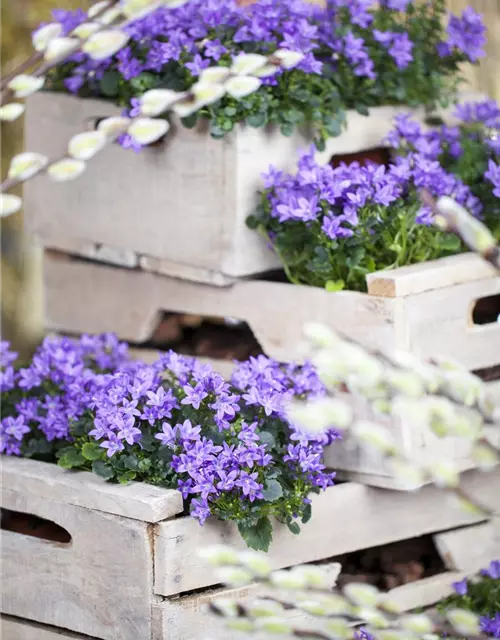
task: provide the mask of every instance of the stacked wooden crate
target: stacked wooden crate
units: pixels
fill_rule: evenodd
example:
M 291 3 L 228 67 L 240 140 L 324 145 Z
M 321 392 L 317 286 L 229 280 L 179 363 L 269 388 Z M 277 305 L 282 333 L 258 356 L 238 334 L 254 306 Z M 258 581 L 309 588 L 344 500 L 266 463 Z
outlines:
M 8 526 L 2 533 L 2 627 L 4 640 L 50 640 L 58 638 L 113 640 L 175 640 L 232 639 L 204 609 L 211 600 L 222 596 L 254 597 L 260 592 L 257 585 L 232 590 L 218 586 L 211 567 L 198 557 L 198 551 L 210 545 L 223 543 L 241 549 L 245 546 L 235 525 L 208 520 L 204 526 L 183 513 L 180 493 L 138 483 L 125 486 L 109 484 L 91 473 L 66 471 L 54 465 L 30 460 L 3 460 L 1 509 L 37 516 L 62 528 L 63 536 L 42 535 Z M 268 555 L 273 568 L 291 567 L 300 563 L 319 562 L 329 564 L 333 587 L 340 566 L 331 560 L 340 554 L 433 533 L 449 571 L 393 590 L 391 594 L 404 610 L 432 603 L 451 592 L 451 581 L 463 578 L 464 572 L 477 571 L 500 553 L 499 543 L 492 526 L 444 501 L 440 491 L 430 486 L 409 495 L 352 483 L 335 486 L 313 498 L 313 517 L 297 537 L 284 526 L 275 524 L 274 539 Z M 467 491 L 480 495 L 483 503 L 499 509 L 500 469 L 488 476 L 474 471 L 465 473 L 464 486 Z

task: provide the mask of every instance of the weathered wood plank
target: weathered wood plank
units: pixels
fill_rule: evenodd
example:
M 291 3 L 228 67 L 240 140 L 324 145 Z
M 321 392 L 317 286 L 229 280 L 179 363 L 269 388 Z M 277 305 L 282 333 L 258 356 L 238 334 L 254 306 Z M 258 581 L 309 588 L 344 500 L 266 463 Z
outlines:
M 272 591 L 260 585 L 255 584 L 238 588 L 220 588 L 210 589 L 202 593 L 173 599 L 159 599 L 153 606 L 153 640 L 165 640 L 170 637 L 179 640 L 199 640 L 203 639 L 234 640 L 235 632 L 224 628 L 223 623 L 215 617 L 207 614 L 206 607 L 214 600 L 218 598 L 228 598 L 244 603 L 266 595 L 273 595 Z M 296 611 L 285 611 L 283 618 L 292 620 L 297 624 L 308 624 L 308 629 L 316 621 L 309 615 Z M 331 563 L 323 568 L 328 572 L 330 589 L 334 587 L 341 568 L 339 563 Z
M 479 280 L 497 277 L 497 273 L 494 268 L 480 257 L 471 253 L 467 253 L 391 270 L 381 271 L 366 275 L 369 294 L 385 297 L 400 297 L 422 293 L 426 291 L 445 288 L 458 284 L 473 282 Z
M 72 538 L 70 543 L 65 544 L 10 531 L 3 531 L 1 552 L 2 566 L 1 596 L 2 612 L 16 617 L 25 618 L 107 640 L 134 640 L 151 637 L 151 597 L 153 582 L 153 553 L 151 537 L 153 525 L 59 502 L 19 490 L 10 490 L 3 485 L 1 506 L 5 509 L 35 515 L 55 523 L 68 531 Z
M 426 578 L 397 587 L 389 592 L 391 599 L 404 611 L 408 611 L 417 608 L 430 606 L 454 593 L 451 583 L 462 579 L 467 575 L 463 572 L 455 572 L 447 571 L 447 572 Z
M 63 505 L 67 504 L 152 523 L 170 518 L 183 511 L 183 504 L 181 494 L 174 490 L 164 489 L 143 483 L 133 482 L 125 486 L 106 482 L 93 473 L 69 471 L 55 465 L 31 460 L 1 456 L 0 461 L 0 469 L 3 488 L 32 496 L 53 500 Z
M 395 492 L 349 483 L 333 487 L 313 498 L 313 516 L 310 522 L 303 526 L 300 536 L 293 536 L 285 526 L 276 525 L 269 556 L 274 569 L 337 556 L 341 554 L 436 532 L 480 521 L 446 499 L 440 490 L 430 485 L 415 492 Z M 155 567 L 155 594 L 168 596 L 214 584 L 213 572 L 197 556 L 197 549 L 203 546 L 224 543 L 243 550 L 244 544 L 235 526 L 210 520 L 201 526 L 191 518 L 186 517 L 158 524 L 156 532 Z M 488 475 L 472 471 L 462 475 L 465 489 L 480 496 L 485 503 L 500 508 L 500 468 Z
M 452 531 L 436 534 L 434 538 L 437 548 L 448 569 L 469 572 L 474 572 L 489 565 L 491 561 L 500 558 L 500 532 L 496 531 L 493 523 L 489 522 Z
M 67 631 L 29 621 L 2 615 L 0 618 L 0 636 L 5 640 L 97 640 L 97 639 Z

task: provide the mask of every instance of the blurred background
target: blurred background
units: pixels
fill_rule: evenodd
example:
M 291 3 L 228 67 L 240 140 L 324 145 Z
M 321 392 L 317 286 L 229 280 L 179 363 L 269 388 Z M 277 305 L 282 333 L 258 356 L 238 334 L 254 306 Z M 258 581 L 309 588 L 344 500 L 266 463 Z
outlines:
M 1 221 L 1 333 L 3 338 L 11 341 L 15 349 L 27 357 L 43 335 L 43 299 L 41 265 L 41 253 L 23 233 L 22 214 L 17 214 Z M 31 51 L 30 32 L 42 21 L 50 21 L 50 11 L 55 8 L 86 8 L 93 3 L 87 0 L 4 0 L 1 7 L 1 49 L 2 73 L 7 72 L 29 55 Z M 464 75 L 470 87 L 500 100 L 500 0 L 448 0 L 449 9 L 460 13 L 468 4 L 483 13 L 489 31 L 488 36 L 487 56 L 478 67 L 464 69 Z M 6 173 L 11 156 L 21 151 L 23 146 L 23 121 L 2 126 L 1 137 L 2 178 Z

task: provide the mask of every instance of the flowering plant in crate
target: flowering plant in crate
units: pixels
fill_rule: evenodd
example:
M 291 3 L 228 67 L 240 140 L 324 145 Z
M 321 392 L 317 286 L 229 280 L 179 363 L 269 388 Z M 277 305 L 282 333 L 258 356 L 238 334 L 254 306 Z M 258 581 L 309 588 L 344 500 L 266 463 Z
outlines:
M 248 224 L 267 236 L 281 259 L 288 277 L 292 282 L 324 287 L 331 291 L 343 289 L 366 290 L 365 274 L 375 271 L 430 260 L 460 251 L 460 242 L 456 237 L 444 234 L 431 225 L 432 217 L 420 201 L 418 192 L 423 186 L 436 195 L 451 195 L 478 215 L 481 210 L 481 202 L 461 180 L 421 154 L 399 157 L 389 166 L 370 164 L 363 166 L 356 162 L 333 167 L 315 163 L 313 149 L 300 155 L 295 176 L 271 168 L 264 176 L 264 188 L 257 213 L 248 219 Z
M 252 126 L 279 125 L 283 134 L 290 135 L 297 124 L 312 124 L 315 142 L 321 147 L 325 138 L 340 133 L 345 120 L 345 109 L 354 108 L 365 114 L 368 107 L 389 104 L 427 105 L 453 97 L 459 62 L 475 62 L 484 54 L 485 30 L 479 15 L 468 7 L 460 17 L 451 15 L 446 25 L 446 3 L 442 0 L 419 4 L 403 0 L 382 0 L 376 3 L 361 1 L 329 0 L 324 8 L 299 0 L 260 0 L 245 7 L 228 0 L 192 0 L 178 9 L 162 8 L 125 28 L 131 40 L 118 54 L 96 61 L 81 53 L 76 54 L 51 74 L 49 86 L 85 96 L 100 96 L 115 101 L 135 113 L 138 99 L 148 89 L 163 88 L 185 91 L 205 76 L 204 71 L 213 65 L 230 66 L 233 58 L 242 52 L 271 56 L 280 46 L 306 55 L 294 69 L 267 78 L 268 68 L 258 71 L 263 83 L 258 91 L 240 100 L 227 96 L 184 119 L 185 126 L 193 126 L 198 116 L 208 116 L 212 136 L 222 137 L 239 122 L 246 122 Z M 64 31 L 68 32 L 87 19 L 84 11 L 62 17 Z M 123 143 L 132 144 L 127 136 Z
M 452 584 L 456 594 L 439 603 L 438 608 L 441 612 L 457 607 L 474 612 L 480 616 L 481 629 L 484 633 L 500 639 L 500 559 L 492 560 L 488 567 L 482 570 L 477 578 L 469 579 L 465 578 Z
M 62 338 L 45 339 L 29 366 L 15 370 L 12 363 L 15 357 L 3 342 L 1 378 L 3 415 L 0 427 L 2 453 L 56 460 L 63 467 L 91 470 L 106 479 L 125 483 L 133 479 L 180 490 L 191 515 L 203 524 L 210 515 L 236 522 L 242 535 L 250 546 L 266 550 L 272 538 L 271 515 L 287 525 L 294 534 L 301 530 L 296 520 L 307 522 L 311 515 L 309 495 L 331 486 L 335 474 L 326 472 L 321 459 L 323 450 L 338 434 L 332 429 L 321 435 L 306 434 L 293 427 L 285 417 L 285 404 L 290 397 L 323 394 L 323 386 L 310 366 L 281 366 L 263 357 L 238 365 L 230 385 L 209 367 L 171 352 L 151 366 L 127 360 L 123 345 L 106 336 L 93 339 L 85 336 L 79 341 Z
M 424 131 L 419 123 L 409 117 L 401 116 L 397 118 L 394 130 L 388 135 L 388 141 L 398 154 L 411 158 L 416 154 L 434 163 L 438 162 L 441 167 L 461 180 L 482 203 L 482 216 L 496 237 L 500 238 L 500 107 L 493 99 L 477 103 L 466 103 L 458 106 L 454 115 L 461 121 L 457 126 L 443 125 Z

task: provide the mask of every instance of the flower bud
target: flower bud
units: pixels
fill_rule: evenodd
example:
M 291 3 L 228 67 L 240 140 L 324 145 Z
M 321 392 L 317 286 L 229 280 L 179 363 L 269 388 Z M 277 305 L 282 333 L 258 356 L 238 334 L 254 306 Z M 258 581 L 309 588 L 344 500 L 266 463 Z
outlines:
M 264 617 L 256 619 L 255 623 L 255 628 L 260 631 L 264 632 L 271 635 L 289 635 L 292 631 L 293 628 L 291 622 L 283 618 L 277 617 Z
M 479 617 L 470 611 L 455 608 L 447 611 L 445 614 L 450 623 L 459 634 L 467 637 L 474 636 L 479 636 L 481 633 Z
M 198 109 L 209 104 L 213 104 L 222 98 L 226 92 L 225 85 L 209 84 L 202 82 L 198 82 L 192 86 L 190 90 L 194 97 Z
M 381 612 L 374 608 L 364 608 L 362 607 L 356 610 L 356 615 L 368 624 L 377 629 L 384 629 L 390 626 L 389 620 Z
M 78 38 L 68 37 L 57 37 L 50 40 L 45 50 L 44 57 L 45 61 L 51 63 L 55 63 L 63 60 L 78 50 L 80 46 L 80 42 Z
M 486 445 L 478 444 L 473 449 L 471 453 L 471 458 L 479 468 L 485 471 L 490 471 L 500 463 L 500 459 L 498 455 L 494 450 L 494 449 Z
M 99 14 L 103 12 L 106 8 L 110 6 L 110 0 L 103 0 L 101 1 L 96 3 L 92 5 L 89 9 L 87 13 L 89 19 L 92 19 Z
M 242 565 L 256 576 L 261 577 L 266 577 L 271 573 L 272 569 L 271 565 L 266 555 L 255 551 L 248 550 L 239 554 L 239 559 Z
M 180 95 L 179 93 L 168 89 L 152 89 L 143 94 L 140 99 L 140 111 L 142 116 L 155 117 L 160 115 L 166 111 L 179 99 Z
M 230 96 L 236 99 L 241 99 L 253 93 L 258 90 L 262 83 L 260 79 L 253 76 L 245 76 L 235 76 L 230 78 L 224 85 L 227 92 Z
M 101 24 L 97 22 L 86 22 L 77 26 L 70 34 L 77 37 L 81 40 L 86 40 L 92 35 L 98 31 L 102 28 Z
M 240 53 L 233 61 L 231 68 L 231 73 L 235 75 L 244 76 L 253 74 L 256 71 L 264 67 L 267 63 L 267 57 L 256 53 Z
M 435 216 L 435 224 L 441 228 L 447 229 L 450 228 L 456 229 L 467 246 L 477 253 L 482 254 L 492 250 L 496 247 L 496 240 L 486 226 L 467 212 L 468 211 L 451 198 L 447 196 L 441 196 L 436 203 L 436 208 L 439 214 Z
M 121 7 L 122 12 L 129 20 L 141 18 L 158 9 L 163 4 L 162 0 L 122 0 Z
M 278 72 L 280 68 L 278 65 L 271 64 L 267 64 L 253 72 L 255 73 L 251 74 L 259 78 L 268 77 L 274 75 Z
M 25 105 L 20 103 L 10 103 L 0 107 L 0 120 L 10 122 L 15 120 L 23 114 L 25 110 Z
M 11 162 L 8 174 L 9 178 L 21 181 L 27 180 L 45 168 L 48 163 L 48 158 L 41 154 L 33 152 L 24 152 L 15 156 L 14 156 Z
M 326 629 L 336 638 L 343 640 L 347 640 L 353 638 L 354 636 L 355 629 L 351 628 L 345 619 L 339 617 L 326 620 L 324 624 Z
M 292 423 L 306 432 L 313 433 L 320 433 L 325 431 L 330 428 L 335 427 L 341 430 L 347 428 L 351 423 L 353 416 L 352 408 L 344 401 L 326 396 L 313 398 L 308 401 L 304 401 L 293 399 L 289 402 L 286 409 L 288 418 Z
M 109 138 L 113 138 L 121 134 L 126 132 L 132 121 L 131 119 L 123 116 L 113 116 L 100 121 L 97 127 L 97 130 L 105 134 Z
M 216 609 L 217 613 L 222 616 L 228 618 L 234 618 L 238 616 L 238 604 L 234 600 L 227 598 L 218 598 L 212 601 L 211 606 Z
M 242 567 L 228 566 L 219 566 L 215 571 L 215 575 L 219 581 L 229 586 L 237 587 L 246 585 L 251 583 L 253 578 L 252 574 Z
M 20 197 L 14 194 L 0 193 L 0 217 L 6 217 L 13 214 L 17 212 L 21 209 L 22 205 L 22 201 Z
M 70 158 L 65 158 L 50 165 L 47 170 L 47 173 L 50 179 L 56 182 L 66 182 L 77 178 L 85 171 L 86 165 L 84 161 L 82 160 Z
M 434 626 L 430 618 L 423 614 L 412 614 L 400 618 L 400 624 L 402 628 L 415 634 L 420 636 L 432 633 Z
M 62 25 L 57 22 L 55 23 L 50 23 L 41 27 L 33 32 L 32 37 L 32 43 L 35 50 L 41 52 L 45 50 L 51 40 L 60 36 L 62 32 Z
M 364 607 L 376 607 L 380 599 L 380 593 L 377 588 L 369 584 L 353 583 L 349 583 L 344 587 L 343 592 L 346 597 L 353 603 L 356 605 Z
M 239 554 L 230 547 L 222 545 L 212 545 L 201 549 L 198 554 L 200 558 L 215 566 L 236 565 L 240 565 Z
M 207 68 L 202 71 L 199 77 L 199 82 L 206 84 L 218 84 L 222 82 L 227 78 L 230 73 L 230 69 L 226 67 L 217 66 L 213 66 Z
M 304 576 L 298 573 L 293 573 L 290 571 L 281 570 L 283 571 L 275 571 L 270 575 L 269 579 L 272 584 L 277 587 L 289 590 L 302 589 L 306 586 L 307 582 Z
M 257 599 L 250 602 L 248 606 L 248 610 L 250 614 L 253 618 L 270 617 L 280 616 L 283 612 L 283 606 L 278 602 L 272 600 L 264 599 Z
M 167 8 L 172 9 L 174 9 L 185 5 L 189 0 L 163 0 L 162 4 Z
M 290 69 L 298 65 L 305 57 L 303 53 L 299 52 L 292 51 L 284 49 L 277 49 L 272 55 L 280 60 L 281 66 L 286 69 Z
M 237 618 L 230 618 L 225 621 L 226 628 L 237 631 L 244 632 L 253 632 L 255 628 L 254 623 L 246 618 L 239 617 Z
M 45 77 L 41 76 L 40 77 L 24 74 L 20 74 L 12 79 L 8 84 L 8 88 L 13 91 L 17 98 L 25 98 L 35 93 L 41 89 L 45 82 Z
M 458 487 L 460 482 L 459 473 L 455 462 L 445 459 L 435 461 L 427 467 L 427 471 L 432 479 L 435 485 L 442 488 L 454 488 Z
M 334 332 L 324 325 L 317 323 L 306 323 L 303 328 L 303 332 L 304 336 L 314 347 L 319 348 L 333 347 L 339 344 L 340 340 Z
M 127 131 L 135 141 L 142 145 L 148 145 L 158 140 L 166 134 L 170 127 L 169 123 L 164 119 L 138 118 L 133 120 Z
M 413 398 L 418 398 L 423 396 L 425 392 L 425 388 L 424 383 L 417 373 L 407 371 L 395 370 L 387 370 L 387 379 L 390 386 L 397 391 L 406 396 Z
M 291 569 L 292 573 L 299 576 L 300 578 L 305 580 L 306 586 L 321 589 L 332 588 L 331 580 L 324 569 L 322 567 L 313 565 L 297 565 Z
M 100 15 L 101 16 L 96 17 L 96 21 L 100 24 L 108 26 L 114 24 L 118 19 L 122 17 L 121 7 L 118 5 L 110 7 L 107 11 Z
M 124 32 L 117 29 L 111 29 L 98 32 L 91 36 L 82 46 L 82 50 L 90 56 L 94 60 L 100 61 L 112 56 L 123 48 L 129 40 L 130 36 Z
M 404 460 L 395 458 L 390 461 L 391 470 L 395 479 L 408 491 L 417 489 L 426 483 L 426 473 L 417 464 Z
M 105 146 L 106 142 L 106 136 L 101 130 L 81 133 L 76 135 L 69 141 L 68 148 L 69 155 L 78 160 L 89 160 Z
M 355 422 L 351 430 L 354 437 L 359 441 L 369 445 L 388 455 L 395 455 L 397 452 L 397 446 L 393 435 L 388 428 L 377 423 L 366 420 L 360 420 Z

